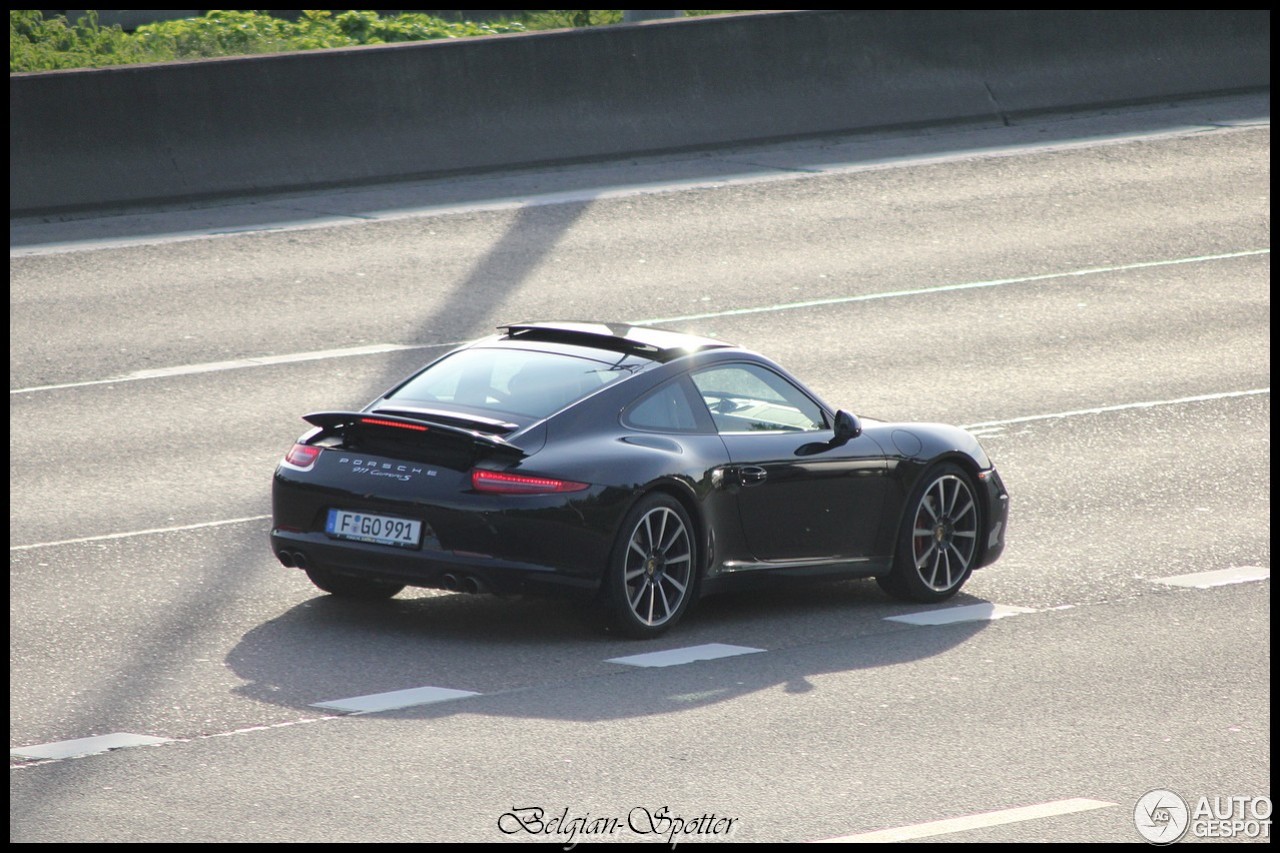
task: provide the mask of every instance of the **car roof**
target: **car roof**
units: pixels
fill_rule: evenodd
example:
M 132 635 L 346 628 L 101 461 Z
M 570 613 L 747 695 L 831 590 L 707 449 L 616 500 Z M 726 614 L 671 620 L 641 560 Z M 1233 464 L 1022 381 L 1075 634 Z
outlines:
M 509 324 L 497 327 L 506 334 L 499 340 L 515 342 L 541 342 L 573 345 L 616 352 L 623 352 L 665 363 L 692 353 L 710 349 L 731 348 L 730 344 L 714 339 L 646 326 L 621 323 L 579 322 L 534 322 Z

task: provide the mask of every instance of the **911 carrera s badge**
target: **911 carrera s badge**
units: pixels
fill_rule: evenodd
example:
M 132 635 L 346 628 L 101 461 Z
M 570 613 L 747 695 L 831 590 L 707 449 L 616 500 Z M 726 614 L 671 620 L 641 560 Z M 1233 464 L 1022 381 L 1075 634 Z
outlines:
M 430 477 L 436 477 L 438 472 L 433 469 L 397 463 L 390 463 L 377 460 L 349 457 L 344 456 L 339 459 L 339 464 L 346 464 L 351 466 L 351 473 L 371 476 L 388 478 L 406 482 L 410 481 L 415 475 L 424 475 Z

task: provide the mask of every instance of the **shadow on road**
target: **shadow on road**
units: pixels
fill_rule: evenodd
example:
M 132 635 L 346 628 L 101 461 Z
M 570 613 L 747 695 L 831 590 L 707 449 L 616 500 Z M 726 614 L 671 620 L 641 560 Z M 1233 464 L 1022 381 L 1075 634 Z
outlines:
M 779 686 L 791 693 L 809 692 L 815 676 L 909 663 L 937 655 L 963 643 L 989 624 L 981 621 L 925 628 L 884 621 L 884 617 L 929 609 L 892 602 L 869 580 L 724 593 L 703 600 L 682 624 L 659 640 L 639 642 L 596 633 L 581 618 L 574 604 L 556 599 L 514 599 L 425 591 L 419 596 L 365 604 L 320 595 L 246 634 L 225 659 L 230 669 L 247 683 L 237 691 L 245 698 L 304 709 L 318 702 L 427 686 L 494 694 L 595 679 L 600 685 L 615 677 L 636 672 L 682 672 L 679 678 L 656 677 L 630 682 L 625 700 L 584 701 L 576 688 L 572 705 L 563 691 L 542 689 L 523 699 L 515 716 L 575 720 L 630 718 L 687 710 Z M 724 660 L 655 671 L 608 662 L 614 658 L 716 642 L 780 652 L 780 638 L 805 650 L 802 655 L 742 656 L 742 665 L 726 665 Z M 490 712 L 473 702 L 451 702 L 382 713 L 407 716 Z M 962 595 L 942 606 L 981 603 L 979 599 Z M 326 684 L 342 684 L 343 695 L 322 695 Z M 696 672 L 697 690 L 690 696 L 687 672 Z

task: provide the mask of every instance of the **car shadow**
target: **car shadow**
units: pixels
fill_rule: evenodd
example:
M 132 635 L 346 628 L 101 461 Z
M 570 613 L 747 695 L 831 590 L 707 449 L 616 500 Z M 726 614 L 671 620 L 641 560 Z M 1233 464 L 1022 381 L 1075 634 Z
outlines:
M 658 640 L 636 641 L 603 633 L 582 618 L 581 606 L 564 600 L 533 598 L 506 599 L 422 590 L 383 602 L 356 602 L 319 594 L 248 632 L 226 657 L 225 663 L 244 683 L 236 692 L 246 698 L 325 714 L 315 703 L 428 686 L 471 691 L 499 701 L 475 698 L 380 712 L 380 716 L 422 717 L 466 713 L 567 720 L 623 719 L 687 710 L 778 687 L 792 694 L 813 691 L 815 677 L 909 663 L 941 654 L 965 642 L 988 625 L 984 620 L 926 627 L 886 621 L 886 617 L 983 601 L 963 594 L 941 605 L 907 605 L 891 600 L 871 581 L 847 581 L 728 592 L 704 599 L 685 621 Z M 644 668 L 613 662 L 617 658 L 714 643 L 735 645 L 764 652 L 667 668 Z M 615 679 L 639 675 L 627 681 L 626 702 L 618 702 Z M 571 683 L 575 689 L 572 703 L 558 687 Z

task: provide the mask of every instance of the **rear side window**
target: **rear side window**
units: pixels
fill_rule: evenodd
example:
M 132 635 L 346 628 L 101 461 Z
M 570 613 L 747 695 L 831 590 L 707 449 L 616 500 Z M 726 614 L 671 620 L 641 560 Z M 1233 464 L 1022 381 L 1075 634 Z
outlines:
M 627 426 L 639 429 L 663 432 L 696 432 L 702 430 L 690 401 L 682 380 L 677 380 L 666 384 L 635 403 L 624 413 L 623 423 Z
M 613 361 L 601 361 L 564 354 L 526 350 L 473 348 L 458 352 L 432 365 L 390 395 L 389 400 L 452 404 L 480 410 L 490 410 L 539 418 L 549 415 L 602 387 L 629 375 L 636 365 L 626 358 Z

